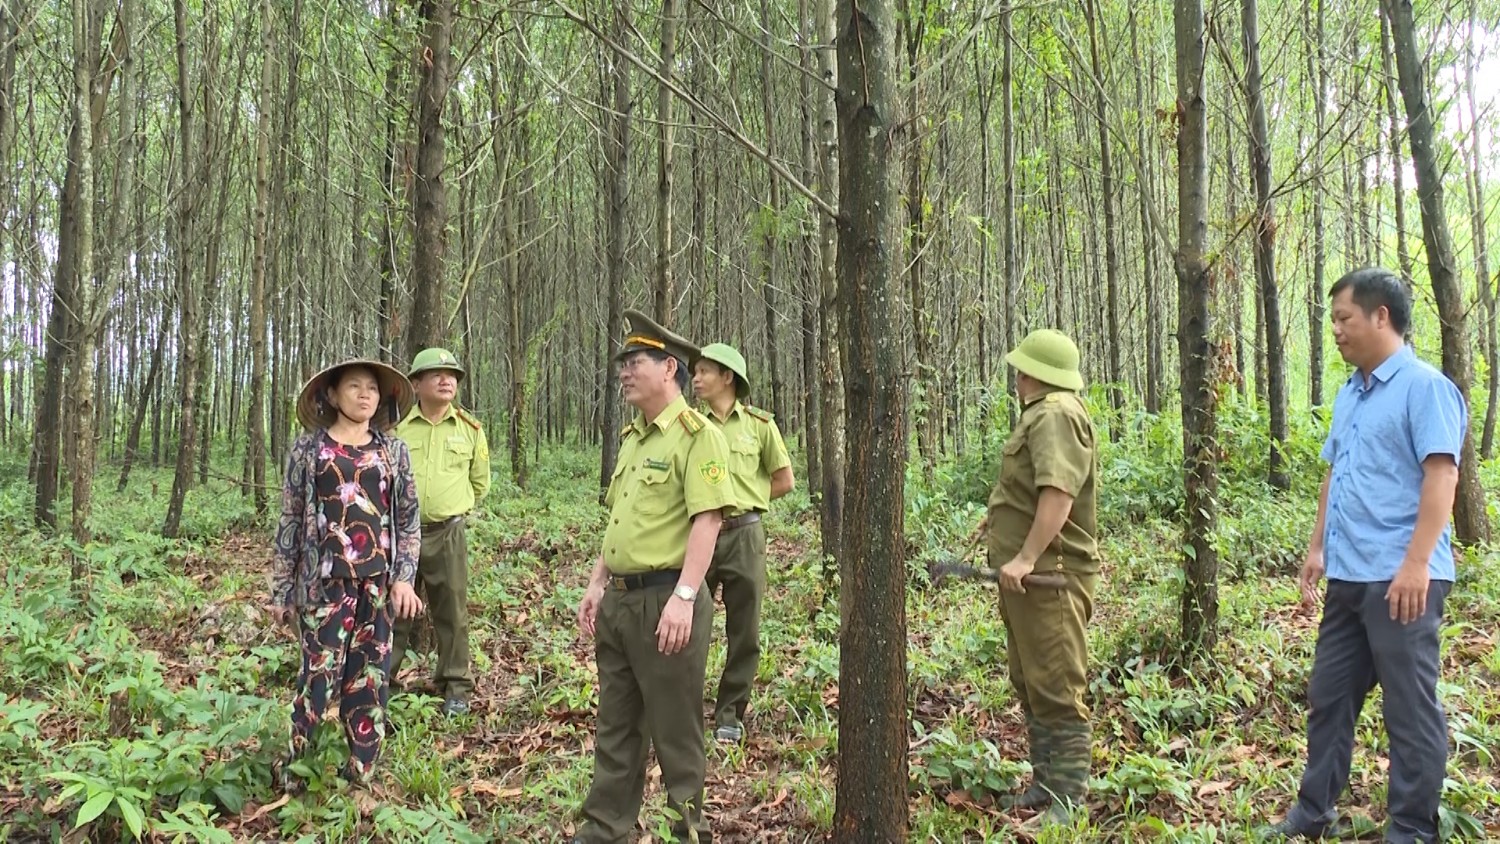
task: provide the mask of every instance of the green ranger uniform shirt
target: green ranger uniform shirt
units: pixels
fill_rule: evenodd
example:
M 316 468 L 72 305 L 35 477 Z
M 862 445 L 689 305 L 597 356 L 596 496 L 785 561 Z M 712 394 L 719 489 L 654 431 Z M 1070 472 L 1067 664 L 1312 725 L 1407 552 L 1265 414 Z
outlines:
M 693 515 L 733 507 L 736 503 L 728 466 L 729 452 L 723 435 L 679 395 L 652 423 L 639 416 L 622 430 L 620 450 L 604 503 L 611 509 L 603 543 L 605 564 L 612 574 L 623 575 L 682 568 Z
M 1097 461 L 1095 430 L 1086 409 L 1076 393 L 1055 388 L 1024 406 L 1018 423 L 1004 446 L 1001 472 L 988 500 L 988 531 L 992 565 L 1002 566 L 1021 551 L 1034 520 L 1042 487 L 1054 487 L 1074 497 L 1073 507 L 1065 525 L 1036 563 L 1035 572 L 1064 570 L 1082 574 L 1098 573 L 1096 493 Z
M 722 422 L 708 409 L 703 414 L 721 430 L 728 444 L 730 479 L 737 508 L 728 515 L 732 517 L 751 511 L 765 512 L 769 509 L 771 477 L 774 473 L 791 465 L 791 458 L 772 413 L 736 401 L 726 418 Z
M 396 434 L 409 446 L 422 523 L 430 524 L 468 513 L 487 492 L 491 483 L 490 453 L 481 424 L 471 415 L 453 405 L 436 425 L 423 416 L 419 405 L 413 407 L 396 428 Z

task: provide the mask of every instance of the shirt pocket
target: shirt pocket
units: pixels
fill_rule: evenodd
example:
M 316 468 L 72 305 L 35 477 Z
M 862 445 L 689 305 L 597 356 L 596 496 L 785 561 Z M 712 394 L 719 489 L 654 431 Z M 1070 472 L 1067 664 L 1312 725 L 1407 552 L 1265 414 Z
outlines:
M 730 446 L 730 466 L 734 474 L 744 477 L 755 477 L 758 472 L 760 461 L 760 450 L 758 441 L 747 442 L 742 439 L 736 439 Z
M 466 473 L 469 469 L 472 462 L 474 451 L 474 445 L 465 439 L 449 439 L 444 443 L 443 450 L 446 468 L 451 471 L 462 472 Z
M 659 515 L 671 512 L 673 508 L 682 506 L 682 497 L 679 491 L 679 485 L 672 483 L 673 473 L 671 469 L 665 470 L 643 470 L 636 491 L 635 511 L 644 515 Z

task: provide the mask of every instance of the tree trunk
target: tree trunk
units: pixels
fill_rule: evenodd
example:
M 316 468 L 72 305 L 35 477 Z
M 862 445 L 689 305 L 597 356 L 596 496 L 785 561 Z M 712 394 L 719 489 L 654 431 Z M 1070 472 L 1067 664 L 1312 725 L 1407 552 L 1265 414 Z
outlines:
M 1275 245 L 1276 225 L 1274 217 L 1271 158 L 1272 154 L 1262 93 L 1257 0 L 1242 0 L 1242 25 L 1246 56 L 1245 87 L 1249 116 L 1251 143 L 1251 168 L 1256 197 L 1255 243 L 1254 262 L 1260 293 L 1260 309 L 1263 316 L 1266 367 L 1265 378 L 1270 421 L 1270 449 L 1268 459 L 1268 481 L 1274 489 L 1289 490 L 1290 482 L 1283 453 L 1288 436 L 1286 374 L 1278 291 L 1275 273 Z
M 829 595 L 843 555 L 841 550 L 843 523 L 845 466 L 844 363 L 849 351 L 841 340 L 837 258 L 839 233 L 838 220 L 826 214 L 819 216 L 819 277 L 820 309 L 819 342 L 821 415 L 822 425 L 820 444 L 824 483 L 818 493 L 825 596 Z M 837 206 L 840 181 L 839 166 L 838 118 L 833 90 L 837 88 L 838 78 L 834 41 L 836 33 L 835 0 L 815 0 L 814 23 L 819 77 L 830 90 L 819 94 L 817 101 L 818 190 L 827 205 Z
M 1382 76 L 1389 127 L 1389 146 L 1392 163 L 1391 171 L 1397 260 L 1402 277 L 1410 290 L 1413 284 L 1413 259 L 1407 244 L 1404 176 L 1405 166 L 1402 153 L 1402 141 L 1397 107 L 1398 85 L 1394 68 L 1388 15 L 1382 10 L 1380 16 L 1383 72 Z
M 1317 408 L 1323 405 L 1325 289 L 1326 244 L 1324 218 L 1324 172 L 1326 165 L 1324 145 L 1327 82 L 1324 49 L 1324 0 L 1315 0 L 1317 7 L 1315 24 L 1310 5 L 1304 7 L 1304 27 L 1314 38 L 1313 48 L 1308 50 L 1308 78 L 1313 81 L 1314 136 L 1310 188 L 1313 203 L 1312 234 L 1313 239 L 1312 278 L 1308 299 L 1309 367 L 1310 371 L 1309 394 L 1310 406 Z
M 926 17 L 929 11 L 926 3 L 907 0 L 901 18 L 901 33 L 906 61 L 906 103 L 903 117 L 907 130 L 905 157 L 906 190 L 904 200 L 907 226 L 906 249 L 907 298 L 911 314 L 913 360 L 908 364 L 912 377 L 912 411 L 922 471 L 929 477 L 937 460 L 937 433 L 938 397 L 933 376 L 935 361 L 929 316 L 925 275 L 929 237 L 924 172 L 924 118 L 918 60 L 926 34 Z
M 1211 275 L 1205 259 L 1207 232 L 1207 129 L 1204 70 L 1206 48 L 1202 0 L 1177 0 L 1173 8 L 1178 119 L 1178 244 L 1174 261 L 1179 291 L 1178 337 L 1184 443 L 1185 529 L 1183 566 L 1185 576 L 1181 602 L 1182 650 L 1186 657 L 1205 655 L 1216 645 L 1218 607 L 1217 580 L 1218 559 L 1213 540 L 1217 509 L 1216 395 L 1214 391 L 1212 357 Z
M 401 76 L 400 62 L 393 56 L 385 72 L 382 103 L 386 113 L 384 153 L 381 162 L 382 194 L 380 205 L 378 260 L 380 279 L 378 306 L 380 325 L 379 347 L 381 360 L 388 363 L 394 362 L 401 332 L 396 313 L 398 306 L 398 270 L 396 221 L 400 216 L 399 208 L 397 167 L 401 144 L 398 132 L 399 99 L 398 94 Z M 396 4 L 392 1 L 384 16 L 394 24 Z
M 803 429 L 802 446 L 807 466 L 806 484 L 816 502 L 817 491 L 822 489 L 824 479 L 822 465 L 820 400 L 818 386 L 818 314 L 821 295 L 820 285 L 818 239 L 815 220 L 804 225 L 800 234 L 802 280 L 800 309 L 801 315 L 803 402 Z M 814 107 L 824 92 L 815 91 L 816 74 L 813 56 L 815 29 L 809 0 L 798 0 L 798 6 L 800 141 L 801 178 L 808 186 L 817 186 L 819 177 L 814 148 Z
M 1487 402 L 1480 447 L 1480 457 L 1487 461 L 1493 457 L 1498 405 L 1500 407 L 1500 320 L 1497 316 L 1495 281 L 1491 278 L 1488 266 L 1486 225 L 1488 204 L 1482 178 L 1484 155 L 1483 132 L 1479 130 L 1481 114 L 1477 107 L 1475 71 L 1480 33 L 1477 0 L 1471 0 L 1469 8 L 1468 40 L 1465 64 L 1465 82 L 1470 144 L 1471 142 L 1469 175 L 1471 200 L 1471 222 L 1477 287 L 1485 318 L 1483 349 L 1487 359 Z
M 253 262 L 248 299 L 251 362 L 250 391 L 247 418 L 249 477 L 256 516 L 264 516 L 268 506 L 266 490 L 265 384 L 267 375 L 266 335 L 267 331 L 265 301 L 267 293 L 266 280 L 270 207 L 269 168 L 272 100 L 275 75 L 275 0 L 261 0 L 262 54 L 262 72 L 256 106 L 255 190 Z
M 628 197 L 630 125 L 630 85 L 629 62 L 617 53 L 610 52 L 609 57 L 612 67 L 613 113 L 610 119 L 610 137 L 605 140 L 605 175 L 608 183 L 607 250 L 607 318 L 602 337 L 604 367 L 600 374 L 603 379 L 603 409 L 600 420 L 601 447 L 601 471 L 599 482 L 601 491 L 607 488 L 614 469 L 619 450 L 618 411 L 619 398 L 610 361 L 623 320 L 622 301 L 625 278 L 626 218 Z M 628 4 L 620 3 L 614 5 L 613 34 L 620 44 L 631 30 Z
M 75 120 L 69 132 L 67 168 L 59 203 L 58 247 L 50 309 L 46 331 L 45 370 L 37 406 L 34 439 L 36 493 L 34 515 L 38 526 L 52 528 L 57 525 L 54 507 L 59 490 L 62 437 L 62 399 L 74 328 L 77 292 L 78 206 L 80 189 L 78 168 L 81 157 L 83 129 Z
M 1472 376 L 1464 301 L 1456 272 L 1456 263 L 1444 205 L 1440 166 L 1434 146 L 1434 129 L 1418 50 L 1410 0 L 1381 0 L 1390 21 L 1400 86 L 1408 119 L 1408 129 L 1422 219 L 1423 236 L 1432 286 L 1440 317 L 1443 371 L 1453 380 L 1468 406 Z M 1484 492 L 1479 482 L 1473 432 L 1467 430 L 1460 459 L 1460 475 L 1454 509 L 1454 535 L 1461 544 L 1472 545 L 1489 541 L 1490 530 Z
M 1146 374 L 1145 409 L 1150 414 L 1160 414 L 1163 373 L 1164 369 L 1159 323 L 1161 305 L 1157 278 L 1156 237 L 1152 227 L 1151 204 L 1154 200 L 1153 168 L 1157 159 L 1151 134 L 1148 130 L 1149 119 L 1142 77 L 1147 74 L 1141 60 L 1136 9 L 1132 7 L 1130 13 L 1131 47 L 1132 63 L 1136 69 L 1134 93 L 1137 116 L 1137 144 L 1142 162 L 1138 189 L 1145 301 Z
M 656 217 L 657 249 L 655 288 L 656 316 L 666 328 L 676 328 L 676 305 L 671 260 L 673 248 L 672 202 L 673 182 L 673 97 L 665 81 L 658 84 L 657 110 L 658 128 L 657 201 Z M 660 76 L 664 81 L 673 79 L 679 13 L 678 0 L 663 0 L 660 20 L 661 26 Z M 764 84 L 769 85 L 769 76 Z
M 90 0 L 72 0 L 73 89 L 71 99 L 72 121 L 78 132 L 77 161 L 69 161 L 69 169 L 76 169 L 78 184 L 73 278 L 77 285 L 77 309 L 73 323 L 71 395 L 67 409 L 74 422 L 76 455 L 72 467 L 71 535 L 79 547 L 90 541 L 88 525 L 92 502 L 92 482 L 95 459 L 95 345 L 102 314 L 94 282 L 94 139 L 92 111 L 94 52 Z M 86 557 L 78 553 L 71 554 L 73 584 L 83 584 L 86 574 Z
M 1093 78 L 1102 188 L 1101 197 L 1104 214 L 1104 252 L 1107 299 L 1107 378 L 1110 384 L 1110 403 L 1116 418 L 1110 426 L 1113 439 L 1118 440 L 1122 431 L 1118 419 L 1124 407 L 1120 299 L 1120 291 L 1115 181 L 1107 119 L 1104 68 L 1101 58 L 1099 29 L 1102 25 L 1099 9 L 1099 0 L 1089 0 L 1086 9 L 1092 72 Z
M 170 329 L 170 321 L 174 300 L 168 291 L 163 291 L 160 317 L 155 331 L 156 339 L 152 349 L 145 379 L 140 388 L 140 398 L 135 407 L 132 421 L 127 436 L 120 476 L 116 488 L 116 493 L 123 493 L 128 487 L 129 477 L 134 463 L 137 458 L 142 431 L 147 413 L 153 404 L 153 398 L 159 393 L 157 388 Z M 158 399 L 155 406 L 161 406 Z
M 765 348 L 771 392 L 769 405 L 776 415 L 786 415 L 786 400 L 777 327 L 778 322 L 776 259 L 781 210 L 780 179 L 768 164 L 767 173 L 768 184 L 767 205 L 762 214 L 762 283 L 761 287 L 765 316 Z M 761 0 L 762 43 L 761 48 L 762 109 L 766 139 L 765 153 L 771 157 L 776 146 L 772 88 L 771 37 L 773 23 L 769 0 Z
M 170 539 L 178 536 L 186 493 L 192 483 L 197 427 L 197 380 L 199 369 L 199 296 L 193 282 L 192 266 L 197 263 L 195 227 L 197 185 L 192 171 L 195 131 L 194 127 L 193 90 L 188 62 L 188 34 L 186 0 L 173 0 L 177 61 L 181 181 L 176 210 L 176 269 L 180 315 L 178 372 L 180 411 L 178 429 L 178 449 L 172 490 L 162 529 L 163 536 Z
M 444 173 L 446 145 L 443 112 L 451 81 L 451 48 L 455 0 L 420 0 L 419 13 L 425 29 L 418 65 L 418 136 L 415 181 L 415 238 L 413 264 L 413 298 L 407 346 L 408 360 L 423 348 L 441 345 L 445 342 L 445 288 L 448 215 Z
M 908 826 L 908 740 L 905 591 L 904 478 L 907 456 L 907 412 L 902 372 L 903 348 L 896 330 L 892 256 L 897 245 L 892 153 L 897 122 L 894 42 L 895 12 L 891 2 L 838 0 L 838 115 L 841 161 L 838 269 L 842 325 L 847 346 L 846 403 L 850 448 L 848 518 L 842 542 L 841 644 L 837 797 L 831 840 L 843 844 L 906 841 Z

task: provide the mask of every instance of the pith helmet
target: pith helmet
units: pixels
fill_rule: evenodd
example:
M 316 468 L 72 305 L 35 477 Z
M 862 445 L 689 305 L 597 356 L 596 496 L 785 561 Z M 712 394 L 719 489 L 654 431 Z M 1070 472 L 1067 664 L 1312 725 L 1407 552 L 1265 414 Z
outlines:
M 665 328 L 639 310 L 627 309 L 624 314 L 627 325 L 626 336 L 619 351 L 615 354 L 614 359 L 618 361 L 627 355 L 639 351 L 661 351 L 676 357 L 684 368 L 700 354 L 698 347 L 679 335 Z
M 727 368 L 736 375 L 736 398 L 744 399 L 750 393 L 750 387 L 746 373 L 747 369 L 746 362 L 742 354 L 733 347 L 723 343 L 713 343 L 703 347 L 699 355 L 699 359 L 710 360 Z
M 466 373 L 456 356 L 449 350 L 439 347 L 434 347 L 421 350 L 416 356 L 407 377 L 414 379 L 424 372 L 435 370 L 446 370 L 453 371 L 461 382 Z
M 1028 334 L 1015 349 L 1006 355 L 1006 362 L 1021 372 L 1049 385 L 1076 391 L 1083 390 L 1083 380 L 1079 370 L 1079 353 L 1076 345 L 1068 336 L 1054 329 L 1039 329 Z
M 361 366 L 373 372 L 377 380 L 381 398 L 376 414 L 371 420 L 371 426 L 381 431 L 389 430 L 401 420 L 415 402 L 414 391 L 407 377 L 393 367 L 379 361 L 361 358 L 349 358 L 316 373 L 304 384 L 297 400 L 296 410 L 298 419 L 307 430 L 330 427 L 336 419 L 337 412 L 329 403 L 326 396 L 327 389 L 344 370 L 353 366 Z

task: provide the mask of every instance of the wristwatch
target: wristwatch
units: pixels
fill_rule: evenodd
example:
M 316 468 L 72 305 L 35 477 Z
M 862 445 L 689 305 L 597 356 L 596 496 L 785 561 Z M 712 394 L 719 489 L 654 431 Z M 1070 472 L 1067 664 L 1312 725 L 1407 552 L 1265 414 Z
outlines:
M 679 583 L 675 588 L 673 592 L 674 597 L 691 602 L 696 598 L 697 589 Z

